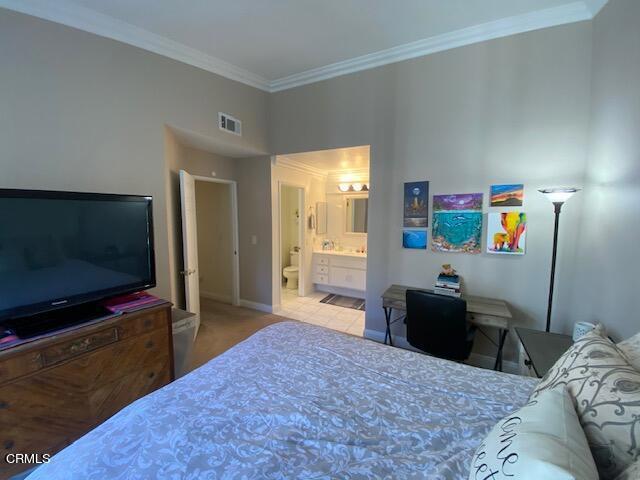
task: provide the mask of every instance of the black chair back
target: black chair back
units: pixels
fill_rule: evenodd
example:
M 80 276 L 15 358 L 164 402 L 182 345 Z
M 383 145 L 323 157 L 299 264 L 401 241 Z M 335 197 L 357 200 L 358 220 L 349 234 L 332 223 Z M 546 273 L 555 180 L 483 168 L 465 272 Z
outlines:
M 467 325 L 466 314 L 466 300 L 417 290 L 407 290 L 406 295 L 407 318 L 406 316 L 407 341 L 413 346 L 432 355 L 442 358 L 461 361 L 468 358 L 473 342 L 473 338 Z

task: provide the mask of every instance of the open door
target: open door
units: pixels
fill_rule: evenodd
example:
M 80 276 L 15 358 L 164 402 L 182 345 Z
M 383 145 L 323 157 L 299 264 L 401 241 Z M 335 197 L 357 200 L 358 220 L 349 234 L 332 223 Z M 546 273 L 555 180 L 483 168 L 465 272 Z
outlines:
M 196 211 L 195 180 L 193 176 L 181 169 L 179 173 L 180 181 L 181 205 L 182 221 L 183 243 L 183 257 L 184 269 L 180 272 L 184 277 L 185 286 L 186 308 L 187 311 L 200 315 L 200 299 L 198 269 L 197 230 Z

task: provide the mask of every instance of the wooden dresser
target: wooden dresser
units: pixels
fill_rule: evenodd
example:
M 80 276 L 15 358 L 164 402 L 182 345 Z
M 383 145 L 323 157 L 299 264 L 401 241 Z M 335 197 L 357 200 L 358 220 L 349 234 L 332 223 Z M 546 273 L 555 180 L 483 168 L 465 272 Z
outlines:
M 8 453 L 54 454 L 137 399 L 173 381 L 173 356 L 171 322 L 171 304 L 167 303 L 140 311 L 59 332 L 0 351 L 0 480 L 31 467 L 27 464 L 9 464 L 6 460 Z

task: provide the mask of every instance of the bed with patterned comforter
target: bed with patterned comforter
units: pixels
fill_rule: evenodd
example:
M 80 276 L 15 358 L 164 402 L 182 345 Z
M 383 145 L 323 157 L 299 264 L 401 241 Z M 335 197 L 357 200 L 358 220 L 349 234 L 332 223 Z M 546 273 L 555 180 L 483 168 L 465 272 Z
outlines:
M 190 374 L 132 404 L 58 454 L 31 474 L 28 480 L 112 479 L 307 479 L 328 478 L 351 479 L 388 478 L 466 479 L 472 453 L 497 420 L 523 405 L 537 380 L 467 366 L 383 345 L 316 326 L 295 322 L 284 322 L 267 327 Z

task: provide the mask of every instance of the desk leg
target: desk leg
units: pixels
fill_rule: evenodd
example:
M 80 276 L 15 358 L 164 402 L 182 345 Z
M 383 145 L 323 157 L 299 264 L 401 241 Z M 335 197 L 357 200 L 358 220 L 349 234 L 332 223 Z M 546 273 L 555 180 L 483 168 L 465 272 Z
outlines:
M 503 349 L 507 334 L 508 334 L 508 329 L 502 329 L 498 331 L 499 339 L 498 346 L 494 368 L 496 370 L 502 371 L 503 363 L 502 359 L 503 355 Z
M 390 324 L 391 319 L 392 309 L 391 307 L 382 307 L 384 308 L 386 324 L 386 328 L 385 335 L 384 344 L 387 344 L 387 336 L 389 340 L 389 345 L 393 346 L 393 341 L 392 343 Z

